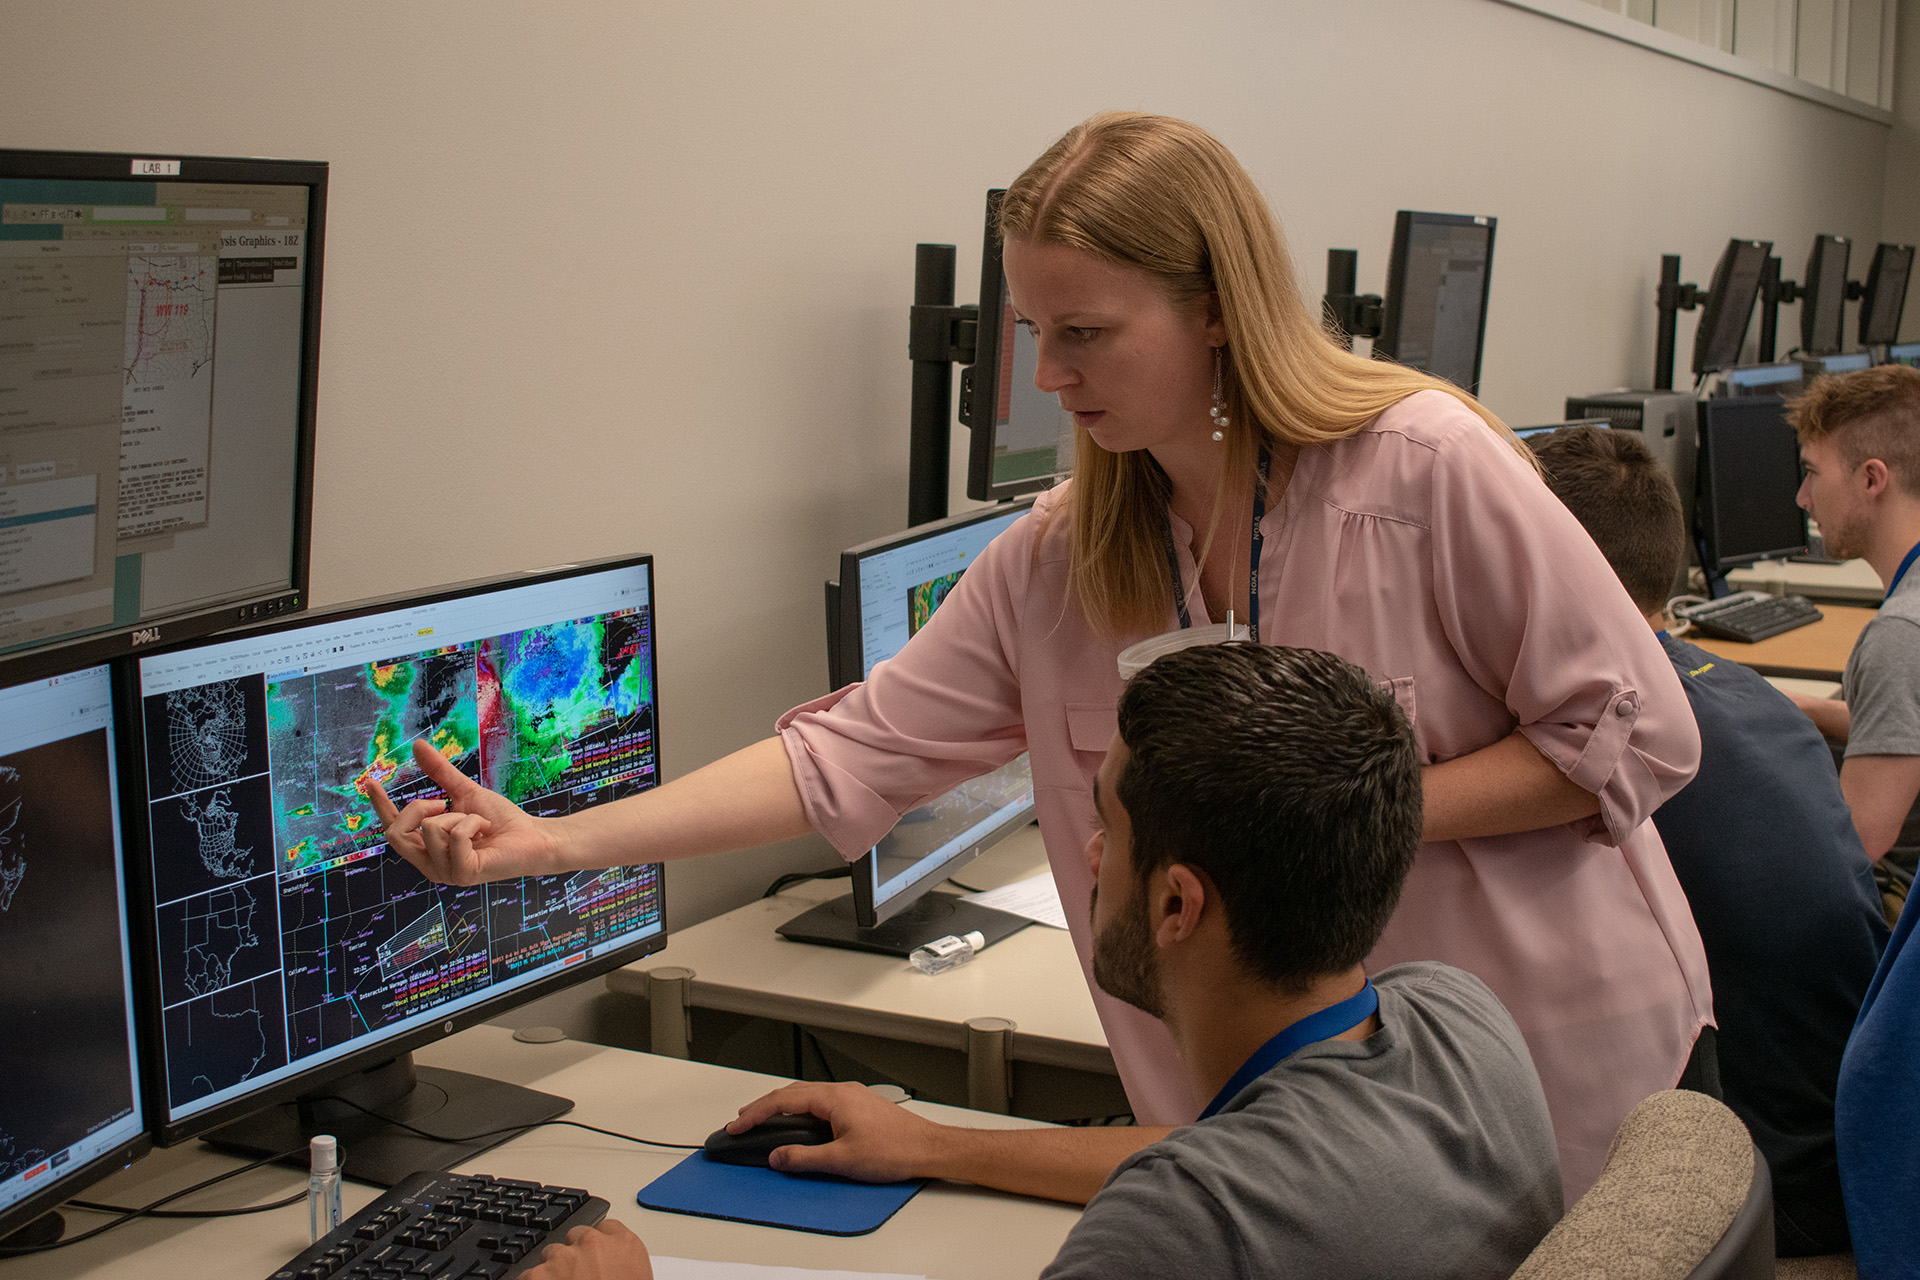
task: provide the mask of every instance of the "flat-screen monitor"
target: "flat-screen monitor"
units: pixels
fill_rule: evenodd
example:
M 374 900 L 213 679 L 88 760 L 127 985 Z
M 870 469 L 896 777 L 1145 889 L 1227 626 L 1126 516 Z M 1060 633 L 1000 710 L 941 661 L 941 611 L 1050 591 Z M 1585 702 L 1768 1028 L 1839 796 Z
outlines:
M 1861 295 L 1859 339 L 1863 346 L 1879 346 L 1895 342 L 1899 337 L 1902 314 L 1915 254 L 1915 246 L 1882 243 L 1877 246 Z
M 1403 211 L 1397 213 L 1388 271 L 1381 332 L 1372 345 L 1374 355 L 1427 371 L 1477 395 L 1483 353 L 1491 260 L 1497 221 L 1494 217 Z
M 988 191 L 982 253 L 982 271 L 975 362 L 962 371 L 960 418 L 971 431 L 966 493 L 971 500 L 996 502 L 1045 490 L 1070 473 L 1073 465 L 1072 419 L 1061 409 L 1056 396 L 1039 391 L 1034 384 L 1039 355 L 1034 335 L 1015 319 L 1004 274 L 997 214 L 1004 190 Z
M 1602 418 L 1589 418 L 1585 419 L 1573 419 L 1560 422 L 1513 428 L 1515 436 L 1522 440 L 1528 440 L 1538 437 L 1548 436 L 1562 430 L 1574 427 L 1588 426 L 1605 429 L 1613 426 L 1609 419 Z
M 138 1156 L 150 1146 L 142 1094 L 121 834 L 112 683 L 107 666 L 94 666 L 0 688 L 0 1082 L 0 1249 L 59 1236 L 59 1219 L 40 1219 L 53 1206 Z
M 1797 360 L 1771 364 L 1739 366 L 1727 370 L 1715 394 L 1722 397 L 1749 397 L 1758 395 L 1791 396 L 1803 391 L 1806 375 L 1805 367 Z
M 1019 926 L 1018 918 L 927 892 L 1004 837 L 1033 820 L 1032 770 L 1024 753 L 1008 764 L 959 786 L 903 814 L 894 829 L 852 867 L 853 894 L 815 908 L 780 928 L 788 938 L 903 955 L 927 940 L 978 928 L 991 940 Z M 841 555 L 840 622 L 829 634 L 842 651 L 833 666 L 849 682 L 865 679 L 877 665 L 893 656 L 929 621 L 966 570 L 993 539 L 1009 528 L 1032 507 L 1031 499 L 952 517 L 852 548 Z
M 1886 354 L 1886 363 L 1895 363 L 1904 364 L 1910 367 L 1920 367 L 1920 342 L 1905 344 L 1895 344 L 1888 346 Z
M 1748 398 L 1703 400 L 1699 403 L 1699 446 L 1695 521 L 1702 566 L 1714 574 L 1764 559 L 1806 551 L 1807 519 L 1795 500 L 1801 481 L 1798 440 L 1785 415 L 1784 400 L 1773 395 Z
M 0 656 L 17 655 L 10 671 L 65 669 L 299 608 L 307 583 L 322 246 L 327 170 L 325 163 L 0 150 Z
M 1696 331 L 1692 367 L 1696 376 L 1738 365 L 1765 269 L 1772 250 L 1772 241 L 1730 240 L 1717 263 Z
M 652 559 L 644 556 L 523 575 L 329 611 L 142 656 L 126 667 L 137 732 L 127 760 L 137 781 L 135 905 L 147 932 L 144 966 L 154 1002 L 155 1135 L 164 1145 L 198 1134 L 251 1151 L 288 1151 L 316 1121 L 333 1124 L 348 1175 L 380 1183 L 463 1158 L 503 1137 L 463 1149 L 429 1149 L 350 1110 L 326 1121 L 326 1100 L 365 1089 L 377 1110 L 448 1136 L 479 1134 L 532 1116 L 499 1096 L 510 1087 L 420 1067 L 418 1075 L 449 1099 L 437 1113 L 409 1077 L 410 1049 L 626 963 L 663 946 L 663 877 L 657 864 L 589 870 L 466 886 L 435 886 L 387 847 L 364 787 L 377 778 L 398 805 L 441 794 L 414 763 L 413 744 L 425 740 L 463 772 L 541 816 L 566 815 L 655 786 L 659 775 Z M 274 1103 L 308 1101 L 216 1127 Z M 382 1078 L 349 1077 L 403 1059 Z
M 1801 352 L 1809 357 L 1838 354 L 1843 348 L 1843 323 L 1848 279 L 1847 275 L 1851 243 L 1846 237 L 1825 234 L 1816 236 L 1810 251 L 1804 275 L 1801 311 Z
M 1856 372 L 1870 368 L 1872 364 L 1871 354 L 1867 350 L 1808 359 L 1803 366 L 1811 377 L 1823 374 L 1839 374 Z

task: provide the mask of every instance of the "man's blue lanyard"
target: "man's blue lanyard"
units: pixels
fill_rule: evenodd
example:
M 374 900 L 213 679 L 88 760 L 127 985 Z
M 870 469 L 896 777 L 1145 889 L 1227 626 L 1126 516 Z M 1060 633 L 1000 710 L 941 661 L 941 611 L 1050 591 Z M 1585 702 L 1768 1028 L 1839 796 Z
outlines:
M 1893 595 L 1898 588 L 1902 580 L 1915 561 L 1920 555 L 1920 543 L 1916 543 L 1906 554 L 1899 566 L 1888 587 L 1882 603 Z
M 1363 1022 L 1374 1014 L 1378 1006 L 1377 993 L 1369 978 L 1355 995 L 1295 1022 L 1270 1039 L 1243 1064 L 1200 1115 L 1199 1120 L 1210 1118 L 1255 1080 L 1302 1047 L 1337 1035 Z
M 1252 519 L 1249 583 L 1249 606 L 1248 617 L 1249 639 L 1254 643 L 1259 643 L 1259 574 L 1264 535 L 1261 527 L 1265 512 L 1266 488 L 1270 470 L 1270 448 L 1263 442 L 1259 455 L 1260 482 L 1256 487 Z M 1192 625 L 1183 584 L 1181 571 L 1169 521 L 1163 517 L 1163 543 L 1172 580 L 1175 604 L 1181 628 L 1186 629 Z

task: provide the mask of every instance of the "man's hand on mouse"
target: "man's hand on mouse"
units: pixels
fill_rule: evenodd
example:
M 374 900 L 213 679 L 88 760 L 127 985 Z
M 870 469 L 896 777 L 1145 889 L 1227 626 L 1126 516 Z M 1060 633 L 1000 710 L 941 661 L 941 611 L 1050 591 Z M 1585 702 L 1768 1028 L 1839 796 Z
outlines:
M 569 1232 L 566 1243 L 547 1246 L 538 1266 L 524 1273 L 522 1280 L 653 1280 L 653 1272 L 646 1246 L 633 1231 L 611 1217 L 592 1227 L 576 1227 Z
M 778 1089 L 741 1109 L 740 1115 L 725 1128 L 736 1135 L 779 1115 L 811 1113 L 832 1123 L 834 1141 L 816 1146 L 793 1145 L 776 1149 L 769 1158 L 769 1167 L 789 1173 L 826 1173 L 879 1184 L 930 1175 L 942 1127 L 880 1097 L 861 1084 L 798 1083 Z

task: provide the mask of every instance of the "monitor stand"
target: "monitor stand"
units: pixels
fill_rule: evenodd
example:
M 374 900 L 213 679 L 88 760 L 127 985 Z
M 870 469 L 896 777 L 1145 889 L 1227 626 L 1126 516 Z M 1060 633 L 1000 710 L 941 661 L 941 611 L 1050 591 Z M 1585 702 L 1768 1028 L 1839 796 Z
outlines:
M 306 1167 L 305 1145 L 317 1133 L 336 1136 L 344 1177 L 388 1188 L 415 1171 L 448 1169 L 516 1136 L 516 1132 L 570 1112 L 573 1101 L 502 1081 L 452 1070 L 414 1065 L 410 1052 L 364 1072 L 331 1081 L 294 1102 L 266 1108 L 203 1135 L 208 1144 L 258 1157 L 301 1149 L 285 1163 Z M 395 1120 L 444 1137 L 425 1137 L 387 1123 Z M 343 1098 L 380 1114 L 376 1117 L 343 1102 Z
M 964 901 L 952 895 L 932 892 L 873 928 L 862 928 L 856 922 L 853 896 L 849 894 L 818 905 L 779 926 L 775 931 L 789 940 L 853 949 L 906 958 L 914 949 L 941 937 L 979 931 L 989 946 L 1034 922 L 1025 917 Z
M 9 1235 L 0 1238 L 0 1257 L 6 1257 L 9 1253 L 39 1250 L 60 1240 L 65 1230 L 65 1220 L 57 1210 L 49 1212 L 25 1224 Z

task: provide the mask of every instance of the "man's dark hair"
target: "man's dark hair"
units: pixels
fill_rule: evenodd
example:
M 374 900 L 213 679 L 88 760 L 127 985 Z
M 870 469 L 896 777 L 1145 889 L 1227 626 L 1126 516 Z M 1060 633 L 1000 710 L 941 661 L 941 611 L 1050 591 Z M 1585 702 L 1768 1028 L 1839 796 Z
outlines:
M 1681 500 L 1672 480 L 1634 432 L 1578 425 L 1527 441 L 1543 465 L 1549 487 L 1587 530 L 1643 615 L 1663 608 L 1686 557 L 1686 534 Z
M 1422 815 L 1420 770 L 1410 725 L 1393 698 L 1358 668 L 1334 655 L 1302 648 L 1235 644 L 1193 647 L 1161 657 L 1131 679 L 1118 705 L 1118 730 L 1131 755 L 1115 786 L 1132 826 L 1131 860 L 1140 882 L 1175 862 L 1201 871 L 1218 891 L 1233 948 L 1243 964 L 1265 980 L 1295 992 L 1363 961 L 1386 925 L 1420 842 Z

